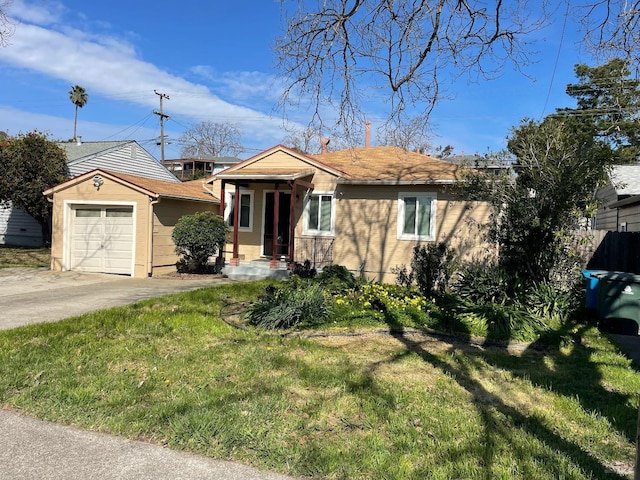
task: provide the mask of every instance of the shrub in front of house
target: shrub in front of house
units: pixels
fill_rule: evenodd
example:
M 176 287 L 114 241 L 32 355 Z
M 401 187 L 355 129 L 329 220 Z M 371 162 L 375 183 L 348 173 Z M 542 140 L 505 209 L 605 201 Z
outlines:
M 303 325 L 309 326 L 326 322 L 331 312 L 331 300 L 325 297 L 322 285 L 315 282 L 291 280 L 275 285 L 271 285 L 267 287 L 264 294 L 259 297 L 257 301 L 249 306 L 246 313 L 247 320 L 252 325 L 268 329 L 285 329 L 297 327 Z
M 354 275 L 345 266 L 336 264 L 334 265 L 329 265 L 324 267 L 318 276 L 318 280 L 326 287 L 330 290 L 336 292 L 342 292 L 346 289 L 352 289 L 356 287 L 357 281 Z
M 316 277 L 317 273 L 317 268 L 313 267 L 310 260 L 306 259 L 303 263 L 295 263 L 291 273 L 296 276 L 300 278 L 310 279 Z
M 445 309 L 449 318 L 455 319 L 455 324 L 467 330 L 470 334 L 497 340 L 513 340 L 532 341 L 571 320 L 580 306 L 580 293 L 575 289 L 570 289 L 549 281 L 527 283 L 518 276 L 494 265 L 468 265 L 461 268 L 452 289 L 452 295 Z
M 456 251 L 443 242 L 424 245 L 416 245 L 413 250 L 410 270 L 404 265 L 397 267 L 392 271 L 397 274 L 397 284 L 408 287 L 412 285 L 416 285 L 421 294 L 427 298 L 442 297 L 448 289 L 450 281 L 457 267 Z
M 172 238 L 176 246 L 176 253 L 183 257 L 175 264 L 179 272 L 187 272 L 202 273 L 208 271 L 208 260 L 223 248 L 227 240 L 229 229 L 222 217 L 209 211 L 184 216 L 180 218 L 173 229 Z

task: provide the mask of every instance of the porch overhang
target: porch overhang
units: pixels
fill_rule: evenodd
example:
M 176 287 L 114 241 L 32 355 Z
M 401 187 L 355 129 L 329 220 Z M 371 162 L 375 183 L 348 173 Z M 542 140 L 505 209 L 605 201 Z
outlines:
M 239 204 L 241 188 L 253 183 L 274 184 L 275 190 L 274 194 L 273 217 L 272 263 L 277 263 L 277 255 L 278 247 L 286 246 L 290 265 L 293 261 L 294 255 L 294 245 L 296 202 L 296 188 L 301 187 L 312 191 L 314 187 L 310 180 L 315 173 L 315 169 L 279 169 L 275 168 L 261 169 L 253 169 L 246 168 L 226 173 L 222 172 L 215 176 L 215 180 L 221 181 L 220 216 L 224 215 L 225 190 L 227 185 L 233 185 L 236 193 L 233 200 L 233 218 L 232 241 L 233 245 L 231 265 L 239 265 Z M 279 206 L 281 187 L 290 190 L 288 210 L 288 245 L 278 243 L 278 231 L 280 210 Z M 225 261 L 220 257 L 220 264 Z
M 315 173 L 313 169 L 292 170 L 278 169 L 244 169 L 225 173 L 223 172 L 216 175 L 216 179 L 222 180 L 227 183 L 244 182 L 289 182 L 312 176 Z

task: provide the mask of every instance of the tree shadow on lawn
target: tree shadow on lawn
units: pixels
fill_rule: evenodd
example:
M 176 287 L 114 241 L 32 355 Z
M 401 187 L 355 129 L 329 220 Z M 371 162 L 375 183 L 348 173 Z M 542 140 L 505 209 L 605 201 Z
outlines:
M 586 412 L 592 412 L 607 419 L 611 425 L 631 442 L 636 442 L 636 429 L 638 409 L 629 405 L 636 402 L 632 395 L 613 391 L 604 386 L 600 368 L 608 366 L 605 362 L 598 360 L 599 349 L 582 342 L 583 333 L 591 327 L 584 324 L 574 332 L 571 326 L 566 326 L 551 336 L 532 343 L 520 356 L 499 354 L 494 356 L 488 351 L 484 356 L 485 361 L 497 368 L 510 371 L 516 377 L 530 381 L 534 386 L 577 400 Z M 563 351 L 562 346 L 570 338 L 572 343 L 571 347 Z M 629 368 L 637 371 L 636 367 L 629 361 Z M 545 357 L 551 361 L 545 363 Z
M 482 384 L 475 380 L 469 364 L 462 362 L 452 365 L 445 362 L 425 349 L 395 322 L 390 321 L 390 334 L 404 345 L 408 351 L 419 355 L 422 359 L 451 377 L 472 396 L 472 401 L 483 423 L 484 433 L 484 451 L 482 461 L 486 478 L 493 478 L 493 468 L 495 453 L 494 445 L 501 439 L 514 438 L 516 428 L 535 438 L 550 449 L 567 457 L 577 466 L 584 470 L 586 476 L 597 478 L 627 478 L 615 472 L 578 445 L 560 436 L 533 415 L 529 416 L 504 403 L 500 397 L 487 390 Z M 575 385 L 575 372 L 562 372 L 562 356 L 559 352 L 555 354 L 560 367 L 552 372 L 544 363 L 544 358 L 533 346 L 531 354 L 525 352 L 521 357 L 507 356 L 502 352 L 498 355 L 482 354 L 487 363 L 496 367 L 511 371 L 517 376 L 528 379 L 536 386 L 550 389 L 560 394 L 573 398 L 577 392 L 562 383 L 562 379 L 570 376 L 573 380 L 570 385 Z M 627 408 L 623 419 L 617 419 L 609 410 L 607 403 L 618 403 L 618 409 L 627 396 L 607 392 L 599 383 L 600 377 L 594 365 L 589 362 L 590 351 L 588 347 L 576 346 L 572 355 L 579 355 L 579 361 L 585 365 L 585 371 L 579 373 L 585 381 L 580 393 L 589 392 L 588 396 L 580 397 L 585 408 L 611 415 L 612 424 L 629 438 L 635 439 L 635 431 L 631 436 L 630 427 L 623 423 L 632 410 Z M 557 475 L 562 475 L 562 466 L 552 456 L 541 459 L 549 471 Z M 516 458 L 531 458 L 531 452 L 517 446 L 518 442 L 508 441 L 512 446 Z M 575 364 L 576 358 L 565 359 L 567 364 Z M 452 344 L 449 353 L 453 354 L 459 349 Z M 389 361 L 396 361 L 407 354 L 402 354 Z M 612 402 L 612 394 L 617 398 Z M 635 425 L 635 420 L 630 424 Z

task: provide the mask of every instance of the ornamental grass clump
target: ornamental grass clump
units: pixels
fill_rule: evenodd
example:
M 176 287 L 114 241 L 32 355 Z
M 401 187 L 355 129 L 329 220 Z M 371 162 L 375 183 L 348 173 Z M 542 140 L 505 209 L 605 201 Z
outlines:
M 303 324 L 311 325 L 325 322 L 329 318 L 331 310 L 328 301 L 324 295 L 322 286 L 317 283 L 290 281 L 278 286 L 268 286 L 264 294 L 259 297 L 257 301 L 249 306 L 246 313 L 248 322 L 252 325 L 268 329 L 289 329 Z

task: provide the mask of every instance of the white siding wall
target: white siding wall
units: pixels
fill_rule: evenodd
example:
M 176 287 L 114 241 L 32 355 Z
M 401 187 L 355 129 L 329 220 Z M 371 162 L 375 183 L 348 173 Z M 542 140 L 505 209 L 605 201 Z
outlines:
M 638 204 L 619 209 L 619 223 L 626 223 L 626 231 L 631 232 L 640 232 L 640 205 Z
M 43 242 L 40 224 L 34 219 L 21 209 L 10 207 L 0 207 L 0 244 L 38 247 L 43 245 Z
M 136 143 L 121 146 L 99 154 L 69 162 L 69 172 L 72 177 L 85 173 L 94 169 L 99 168 L 155 179 L 174 182 L 180 182 L 177 178 Z
M 606 205 L 616 201 L 618 197 L 615 190 L 611 184 L 597 191 L 597 197 L 602 204 L 596 213 L 595 217 L 594 230 L 617 231 L 618 227 L 617 222 L 617 213 L 616 209 L 610 209 L 605 207 Z

